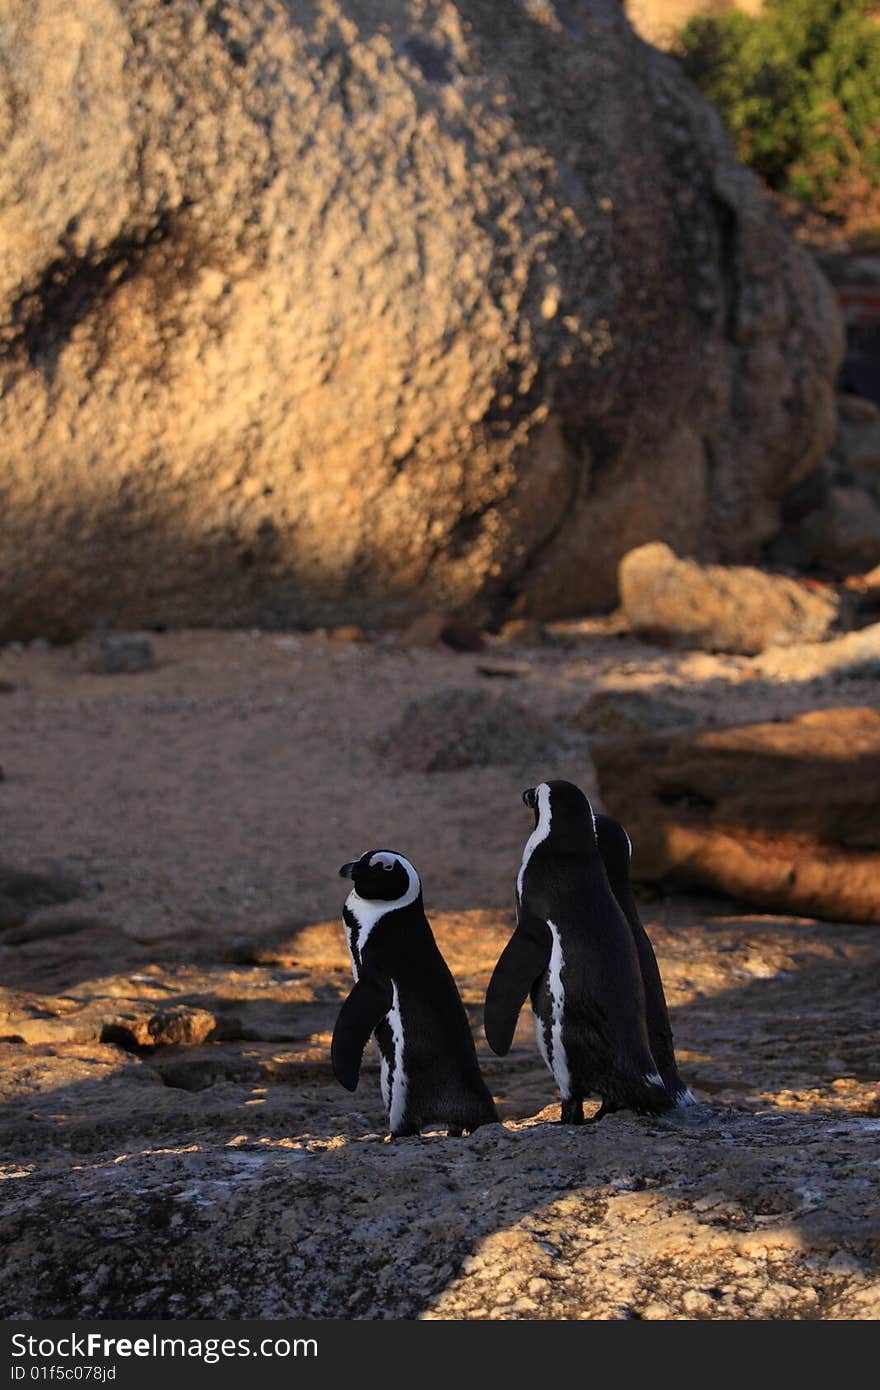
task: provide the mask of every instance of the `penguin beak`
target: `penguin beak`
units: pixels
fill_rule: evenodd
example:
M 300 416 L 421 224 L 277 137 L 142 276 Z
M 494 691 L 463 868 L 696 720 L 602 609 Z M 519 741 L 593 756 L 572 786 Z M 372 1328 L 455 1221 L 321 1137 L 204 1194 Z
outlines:
M 527 807 L 534 809 L 535 805 L 535 788 L 527 788 L 522 794 L 522 800 Z
M 339 870 L 339 876 L 348 879 L 352 879 L 354 875 L 354 871 L 357 861 L 354 861 L 343 864 Z

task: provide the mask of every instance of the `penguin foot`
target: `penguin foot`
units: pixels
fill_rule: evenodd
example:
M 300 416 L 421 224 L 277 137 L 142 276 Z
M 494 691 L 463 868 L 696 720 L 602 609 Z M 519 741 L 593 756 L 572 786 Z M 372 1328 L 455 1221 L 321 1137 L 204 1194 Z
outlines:
M 460 1126 L 449 1126 L 447 1130 L 447 1137 L 459 1138 L 463 1136 L 465 1130 Z
M 560 1123 L 566 1125 L 582 1125 L 584 1122 L 583 1103 L 582 1099 L 570 1099 L 562 1101 Z
M 386 1137 L 385 1142 L 392 1143 L 398 1140 L 408 1138 L 414 1138 L 421 1139 L 420 1129 L 414 1126 L 401 1129 L 393 1132 Z

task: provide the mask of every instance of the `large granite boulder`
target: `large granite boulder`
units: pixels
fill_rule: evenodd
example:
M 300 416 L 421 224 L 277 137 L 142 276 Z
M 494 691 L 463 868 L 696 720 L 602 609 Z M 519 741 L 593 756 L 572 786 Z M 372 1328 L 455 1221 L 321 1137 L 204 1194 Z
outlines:
M 783 230 L 752 176 L 737 165 L 716 117 L 674 64 L 637 39 L 616 0 L 558 5 L 538 0 L 498 8 L 494 1 L 330 0 L 320 6 L 190 0 L 4 0 L 0 9 L 0 508 L 0 637 L 71 636 L 90 626 L 395 622 L 427 607 L 461 609 L 476 618 L 561 614 L 612 603 L 620 555 L 652 537 L 708 559 L 752 560 L 779 526 L 778 500 L 816 466 L 832 433 L 840 325 L 825 280 Z
M 880 817 L 877 810 L 880 781 L 880 709 L 854 707 L 812 711 L 789 720 L 728 728 L 688 730 L 633 739 L 596 741 L 593 750 L 603 801 L 627 827 L 634 845 L 633 865 L 636 876 L 679 886 L 719 891 L 767 909 L 837 920 L 880 923 Z

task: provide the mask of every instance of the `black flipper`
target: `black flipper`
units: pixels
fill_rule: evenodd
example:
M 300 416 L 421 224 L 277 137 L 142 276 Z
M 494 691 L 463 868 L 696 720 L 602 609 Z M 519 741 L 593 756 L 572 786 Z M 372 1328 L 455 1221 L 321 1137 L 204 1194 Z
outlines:
M 364 1050 L 374 1030 L 391 1009 L 393 999 L 391 982 L 378 975 L 363 973 L 343 1004 L 335 1025 L 331 1048 L 331 1061 L 335 1077 L 348 1091 L 355 1091 L 358 1085 L 361 1062 Z
M 518 925 L 495 967 L 487 991 L 484 1013 L 484 1030 L 490 1046 L 497 1055 L 504 1056 L 510 1049 L 520 1011 L 534 983 L 548 967 L 551 948 L 551 939 L 547 924 L 536 917 L 521 912 Z

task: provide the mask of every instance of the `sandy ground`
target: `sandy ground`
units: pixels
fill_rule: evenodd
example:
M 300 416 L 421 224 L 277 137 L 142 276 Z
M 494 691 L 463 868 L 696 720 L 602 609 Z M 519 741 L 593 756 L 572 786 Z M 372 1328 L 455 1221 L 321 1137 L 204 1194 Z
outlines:
M 184 632 L 156 636 L 157 668 L 135 675 L 87 675 L 72 650 L 0 652 L 2 762 L 3 864 L 78 879 L 79 895 L 0 929 L 0 1311 L 4 1316 L 872 1318 L 880 1313 L 877 1133 L 880 1099 L 877 1023 L 878 929 L 748 913 L 726 901 L 641 896 L 668 993 L 682 1069 L 701 1103 L 683 1119 L 652 1122 L 622 1115 L 576 1132 L 559 1126 L 553 1085 L 537 1058 L 530 1021 L 524 1014 L 511 1057 L 495 1060 L 480 1039 L 485 982 L 510 930 L 513 881 L 530 821 L 519 793 L 542 776 L 566 776 L 595 792 L 588 743 L 575 717 L 594 689 L 638 689 L 681 700 L 701 719 L 764 719 L 822 705 L 876 703 L 876 683 L 864 678 L 762 679 L 748 660 L 651 648 L 600 621 L 559 628 L 559 643 L 528 650 L 493 644 L 482 654 L 400 650 L 389 640 L 341 644 L 318 635 Z M 327 1059 L 333 1022 L 350 983 L 338 915 L 344 892 L 337 866 L 369 846 L 402 849 L 422 871 L 428 912 L 460 986 L 504 1123 L 459 1142 L 436 1135 L 387 1146 L 373 1062 L 353 1097 L 334 1084 Z M 558 744 L 539 759 L 514 741 L 505 763 L 426 774 L 417 765 L 434 732 L 412 733 L 403 772 L 389 739 L 407 704 L 449 687 L 513 699 L 558 730 Z
M 337 913 L 341 899 L 337 868 L 370 846 L 400 849 L 419 867 L 429 909 L 507 906 L 531 817 L 520 802 L 522 788 L 552 776 L 567 777 L 597 796 L 587 740 L 566 722 L 596 689 L 643 690 L 682 696 L 699 717 L 724 723 L 776 717 L 823 705 L 873 703 L 876 680 L 762 681 L 749 659 L 667 651 L 613 633 L 614 623 L 562 624 L 565 645 L 521 651 L 499 646 L 477 655 L 429 650 L 400 651 L 390 643 L 337 643 L 316 635 L 182 632 L 154 636 L 156 670 L 108 676 L 82 673 L 71 649 L 0 651 L 0 677 L 17 687 L 0 698 L 3 838 L 2 860 L 26 867 L 53 866 L 83 880 L 89 890 L 89 908 L 134 939 L 169 942 L 325 919 Z M 391 756 L 376 751 L 376 740 L 394 728 L 408 702 L 446 687 L 507 695 L 557 725 L 559 752 L 537 761 L 513 747 L 507 764 L 428 774 L 399 768 Z

